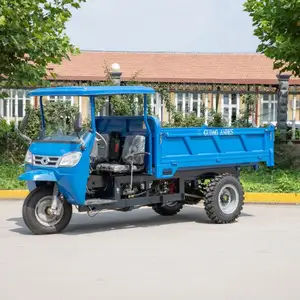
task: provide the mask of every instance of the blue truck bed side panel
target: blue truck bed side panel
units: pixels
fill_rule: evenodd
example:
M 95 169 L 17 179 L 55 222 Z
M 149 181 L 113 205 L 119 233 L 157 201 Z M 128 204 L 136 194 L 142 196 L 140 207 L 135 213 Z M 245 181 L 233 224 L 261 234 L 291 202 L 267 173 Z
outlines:
M 209 167 L 215 167 L 227 165 L 239 166 L 245 164 L 255 164 L 259 162 L 264 162 L 269 166 L 274 166 L 274 126 L 266 128 L 210 128 L 206 127 L 196 128 L 160 128 L 160 140 L 155 145 L 157 148 L 155 163 L 155 175 L 159 178 L 170 178 L 178 171 L 182 170 Z

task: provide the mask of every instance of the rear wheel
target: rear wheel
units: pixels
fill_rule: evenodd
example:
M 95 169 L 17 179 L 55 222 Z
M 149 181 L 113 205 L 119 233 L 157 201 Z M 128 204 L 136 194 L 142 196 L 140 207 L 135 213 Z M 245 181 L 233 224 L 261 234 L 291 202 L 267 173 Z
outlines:
M 164 206 L 161 205 L 163 204 L 157 204 L 151 207 L 157 213 L 163 216 L 171 216 L 175 215 L 183 208 L 183 204 L 180 202 L 171 202 Z
M 206 213 L 209 218 L 215 223 L 221 224 L 234 222 L 240 215 L 243 208 L 244 200 L 244 193 L 243 188 L 240 182 L 236 177 L 231 174 L 223 174 L 217 176 L 211 180 L 207 187 L 206 191 L 204 204 Z
M 27 227 L 35 234 L 49 234 L 58 233 L 62 231 L 69 223 L 71 219 L 72 215 L 72 205 L 65 201 L 64 200 L 60 215 L 57 216 L 50 213 L 51 206 L 53 193 L 53 188 L 48 186 L 43 186 L 36 189 L 29 194 L 25 200 L 23 204 L 23 208 L 22 212 L 24 221 Z

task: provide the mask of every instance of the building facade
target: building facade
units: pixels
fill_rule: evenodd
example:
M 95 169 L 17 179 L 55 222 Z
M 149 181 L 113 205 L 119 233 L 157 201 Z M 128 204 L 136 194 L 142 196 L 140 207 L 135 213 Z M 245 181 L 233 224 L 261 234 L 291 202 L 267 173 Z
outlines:
M 262 55 L 256 54 L 216 54 L 156 53 L 112 52 L 103 52 L 83 51 L 80 55 L 72 57 L 70 61 L 65 61 L 61 66 L 50 66 L 58 75 L 56 81 L 49 78 L 52 86 L 81 85 L 97 85 L 106 80 L 104 69 L 114 63 L 120 63 L 120 84 L 130 84 L 134 80 L 135 84 L 141 84 L 154 87 L 158 92 L 151 97 L 152 113 L 158 117 L 162 122 L 168 122 L 170 118 L 163 96 L 160 92 L 162 85 L 169 94 L 169 98 L 176 109 L 184 114 L 194 113 L 199 117 L 203 117 L 207 123 L 210 110 L 216 110 L 218 102 L 218 110 L 230 125 L 238 118 L 245 108 L 243 101 L 245 95 L 252 94 L 256 101 L 255 109 L 250 120 L 254 125 L 259 126 L 270 123 L 276 124 L 277 112 L 277 101 L 278 81 L 271 61 Z M 0 101 L 0 116 L 4 118 L 9 122 L 15 118 L 23 119 L 26 105 L 38 106 L 38 99 L 28 96 L 29 88 L 25 89 L 12 89 L 6 90 L 8 96 L 4 101 Z M 288 107 L 288 121 L 300 124 L 300 78 L 291 78 Z M 89 104 L 87 99 L 83 97 L 48 97 L 46 101 L 68 100 L 73 105 L 77 105 L 82 113 L 84 118 L 89 115 Z M 101 114 L 107 114 L 104 109 Z

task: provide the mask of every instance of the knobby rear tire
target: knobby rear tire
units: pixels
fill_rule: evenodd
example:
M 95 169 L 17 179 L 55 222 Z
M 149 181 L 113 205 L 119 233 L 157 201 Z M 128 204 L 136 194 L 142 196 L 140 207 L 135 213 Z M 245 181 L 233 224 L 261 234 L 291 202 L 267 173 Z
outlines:
M 222 224 L 231 223 L 235 221 L 239 218 L 241 213 L 243 209 L 244 201 L 244 191 L 242 185 L 237 177 L 228 173 L 218 175 L 211 180 L 206 189 L 204 201 L 204 205 L 205 209 L 207 215 L 211 221 L 217 224 Z M 231 186 L 236 191 L 237 195 L 237 203 L 236 207 L 233 211 L 229 213 L 225 213 L 222 209 L 220 203 L 219 196 L 220 198 L 220 193 L 225 186 Z
M 63 204 L 63 213 L 59 220 L 56 224 L 47 226 L 43 225 L 38 219 L 36 215 L 36 207 L 40 200 L 44 198 L 48 198 L 52 197 L 53 191 L 53 186 L 41 186 L 30 192 L 24 201 L 22 211 L 23 219 L 26 225 L 31 232 L 38 235 L 47 234 L 53 234 L 58 233 L 62 231 L 66 228 L 70 221 L 72 216 L 72 205 L 64 200 Z

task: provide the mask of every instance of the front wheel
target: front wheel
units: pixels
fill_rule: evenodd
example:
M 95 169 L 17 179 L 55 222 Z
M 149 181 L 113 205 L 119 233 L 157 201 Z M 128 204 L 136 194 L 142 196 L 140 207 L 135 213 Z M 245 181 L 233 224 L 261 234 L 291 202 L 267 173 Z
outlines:
M 243 208 L 244 200 L 244 193 L 243 188 L 239 180 L 234 176 L 230 174 L 221 174 L 212 179 L 208 185 L 206 191 L 204 205 L 207 216 L 215 223 L 221 224 L 224 223 L 231 223 L 238 219 L 240 215 Z
M 22 212 L 24 221 L 27 227 L 35 234 L 52 234 L 61 232 L 69 223 L 71 219 L 72 215 L 72 205 L 65 201 L 64 200 L 60 215 L 57 216 L 50 213 L 51 206 L 53 194 L 53 188 L 48 186 L 43 186 L 38 188 L 37 188 L 28 195 L 23 204 L 23 208 Z

